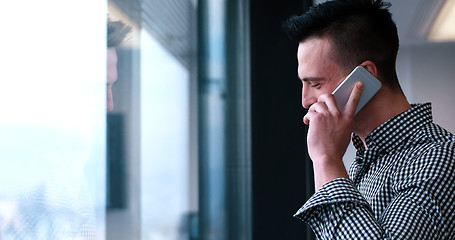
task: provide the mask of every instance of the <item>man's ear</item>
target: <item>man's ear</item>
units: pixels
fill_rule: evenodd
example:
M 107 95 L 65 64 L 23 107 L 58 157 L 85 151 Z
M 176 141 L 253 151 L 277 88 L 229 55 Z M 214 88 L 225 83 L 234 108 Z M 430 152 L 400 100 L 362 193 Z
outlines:
M 359 65 L 362 66 L 371 74 L 378 79 L 379 79 L 379 74 L 376 66 L 374 62 L 370 61 L 365 61 Z

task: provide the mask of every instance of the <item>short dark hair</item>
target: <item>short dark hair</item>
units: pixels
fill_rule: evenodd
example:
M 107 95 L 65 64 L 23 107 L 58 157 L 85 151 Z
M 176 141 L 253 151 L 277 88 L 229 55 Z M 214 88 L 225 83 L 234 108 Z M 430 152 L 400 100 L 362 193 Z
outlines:
M 113 47 L 118 47 L 125 39 L 127 35 L 131 32 L 132 28 L 121 21 L 114 21 L 108 18 L 107 31 L 107 46 L 108 48 Z
M 381 0 L 336 0 L 322 3 L 310 8 L 307 12 L 299 16 L 293 16 L 283 23 L 283 27 L 290 38 L 296 41 L 301 42 L 312 37 L 316 37 L 327 38 L 332 44 L 334 50 L 332 54 L 336 62 L 345 70 L 349 70 L 367 60 L 374 62 L 378 69 L 379 74 L 384 79 L 383 83 L 396 90 L 401 89 L 398 83 L 395 66 L 399 43 L 397 28 L 388 9 L 392 5 Z

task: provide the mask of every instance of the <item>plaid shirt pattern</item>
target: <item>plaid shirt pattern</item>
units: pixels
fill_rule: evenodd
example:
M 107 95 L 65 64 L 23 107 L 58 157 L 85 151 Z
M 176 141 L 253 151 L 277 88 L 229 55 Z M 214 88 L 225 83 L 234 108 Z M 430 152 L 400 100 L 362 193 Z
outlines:
M 357 150 L 356 157 L 349 170 L 349 179 L 342 178 L 336 179 L 326 184 L 315 193 L 294 216 L 306 222 L 310 225 L 318 239 L 455 239 L 455 136 L 432 122 L 431 105 L 427 104 L 414 104 L 411 109 L 389 120 L 370 133 L 365 140 L 368 147 L 367 150 L 358 136 L 353 135 L 353 142 Z

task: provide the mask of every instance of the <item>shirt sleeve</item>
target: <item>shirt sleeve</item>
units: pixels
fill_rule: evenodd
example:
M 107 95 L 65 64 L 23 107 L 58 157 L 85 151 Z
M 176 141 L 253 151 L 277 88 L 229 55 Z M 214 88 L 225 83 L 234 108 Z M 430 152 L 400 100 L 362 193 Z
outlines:
M 449 146 L 433 148 L 407 162 L 398 171 L 393 174 L 393 189 L 394 193 L 391 200 L 380 217 L 375 218 L 370 206 L 354 185 L 350 179 L 343 178 L 335 179 L 321 187 L 304 205 L 294 216 L 306 222 L 310 225 L 318 239 L 442 239 L 450 239 L 454 232 L 453 202 L 455 201 L 455 176 L 453 172 L 455 168 L 455 149 L 453 145 Z
M 383 235 L 383 231 L 375 219 L 367 201 L 363 198 L 359 192 L 354 186 L 351 180 L 344 178 L 338 178 L 326 184 L 315 193 L 294 216 L 309 224 L 318 239 L 381 239 Z

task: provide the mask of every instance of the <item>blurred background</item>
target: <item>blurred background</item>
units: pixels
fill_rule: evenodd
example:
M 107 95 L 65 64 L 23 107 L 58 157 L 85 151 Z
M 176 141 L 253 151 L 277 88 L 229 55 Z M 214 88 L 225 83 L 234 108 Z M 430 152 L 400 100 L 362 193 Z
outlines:
M 306 150 L 306 126 L 301 122 L 305 112 L 300 103 L 301 84 L 297 76 L 297 44 L 287 38 L 281 28 L 281 23 L 290 16 L 302 14 L 308 7 L 323 1 L 291 0 L 283 2 L 268 0 L 114 0 L 102 1 L 80 0 L 26 0 L 17 2 L 0 2 L 0 83 L 0 239 L 108 239 L 197 240 L 315 239 L 307 224 L 291 217 L 313 193 L 312 165 Z M 455 71 L 455 0 L 392 0 L 391 11 L 399 29 L 400 45 L 397 66 L 402 87 L 411 102 L 433 102 L 434 121 L 454 133 Z M 118 80 L 113 89 L 114 109 L 106 112 L 106 33 L 107 15 L 112 20 L 125 22 L 133 30 L 117 49 Z M 354 153 L 350 146 L 344 158 L 347 168 Z M 73 232 L 74 226 L 80 226 L 84 235 Z

